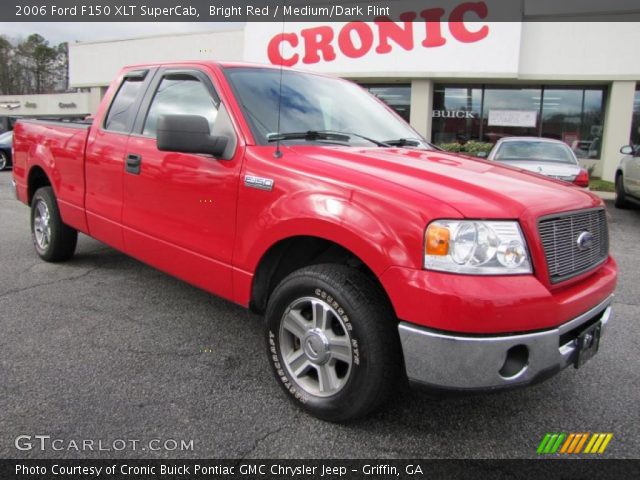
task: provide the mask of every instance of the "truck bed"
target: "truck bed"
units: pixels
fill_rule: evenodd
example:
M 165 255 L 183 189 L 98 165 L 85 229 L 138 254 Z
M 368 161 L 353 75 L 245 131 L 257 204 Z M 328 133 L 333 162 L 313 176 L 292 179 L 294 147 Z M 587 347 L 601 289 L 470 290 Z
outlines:
M 86 233 L 86 217 L 84 212 L 85 182 L 84 159 L 86 144 L 91 123 L 84 121 L 21 119 L 14 126 L 14 176 L 18 198 L 25 203 L 29 203 L 34 192 L 28 189 L 27 167 L 36 166 L 41 168 L 43 174 L 48 171 L 57 198 L 61 216 L 65 223 Z M 30 175 L 38 175 L 38 168 L 31 170 Z

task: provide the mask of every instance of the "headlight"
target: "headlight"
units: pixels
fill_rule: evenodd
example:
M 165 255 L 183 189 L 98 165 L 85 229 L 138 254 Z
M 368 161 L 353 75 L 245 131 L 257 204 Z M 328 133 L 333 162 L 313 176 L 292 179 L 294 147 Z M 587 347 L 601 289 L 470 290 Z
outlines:
M 424 266 L 427 269 L 458 273 L 485 275 L 525 274 L 533 272 L 528 255 L 525 240 L 518 223 L 513 221 L 475 221 L 439 220 L 431 223 L 425 233 Z

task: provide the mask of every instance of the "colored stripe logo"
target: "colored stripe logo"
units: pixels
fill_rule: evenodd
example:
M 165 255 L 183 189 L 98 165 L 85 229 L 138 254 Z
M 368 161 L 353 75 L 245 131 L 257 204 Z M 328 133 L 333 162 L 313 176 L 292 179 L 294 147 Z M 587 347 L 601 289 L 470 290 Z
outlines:
M 537 452 L 538 455 L 549 454 L 577 454 L 581 453 L 590 454 L 602 454 L 606 449 L 613 436 L 613 433 L 568 433 L 547 433 L 543 438 L 538 447 Z

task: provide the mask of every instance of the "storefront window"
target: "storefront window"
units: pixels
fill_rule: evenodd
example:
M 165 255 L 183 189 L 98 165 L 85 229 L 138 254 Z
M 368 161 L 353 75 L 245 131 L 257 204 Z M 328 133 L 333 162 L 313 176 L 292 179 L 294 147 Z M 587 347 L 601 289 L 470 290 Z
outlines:
M 365 89 L 388 105 L 408 123 L 410 120 L 410 109 L 411 87 L 410 85 L 362 85 Z
M 569 145 L 579 158 L 599 158 L 600 150 L 603 120 L 603 90 L 573 89 L 557 89 L 545 88 L 542 107 L 542 136 L 561 140 Z
M 437 144 L 458 142 L 463 143 L 469 140 L 480 140 L 480 129 L 482 105 L 482 87 L 466 85 L 457 87 L 451 87 L 437 86 L 434 92 L 433 121 L 433 141 Z
M 494 86 L 436 85 L 434 93 L 433 123 L 432 140 L 437 144 L 456 142 L 463 143 L 469 140 L 494 143 L 500 138 L 510 136 L 538 136 L 563 140 L 581 158 L 598 158 L 600 154 L 604 108 L 605 89 L 598 87 L 579 88 L 571 87 L 541 86 Z M 640 115 L 635 129 L 639 137 Z M 635 108 L 640 108 L 638 100 Z
M 485 87 L 484 104 L 482 119 L 482 137 L 483 141 L 494 143 L 501 138 L 511 136 L 539 136 L 539 117 L 541 93 L 541 88 L 535 88 Z
M 640 85 L 637 85 L 634 100 L 633 110 L 632 125 L 630 137 L 630 141 L 632 145 L 636 145 L 640 146 Z

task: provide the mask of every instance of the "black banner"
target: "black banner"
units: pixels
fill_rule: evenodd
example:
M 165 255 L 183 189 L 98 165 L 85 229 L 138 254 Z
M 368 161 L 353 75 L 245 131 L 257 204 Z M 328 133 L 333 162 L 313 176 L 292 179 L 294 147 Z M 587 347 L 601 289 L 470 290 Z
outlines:
M 559 2 L 540 2 L 536 0 L 346 0 L 339 1 L 319 0 L 157 0 L 60 0 L 53 2 L 42 0 L 3 0 L 0 4 L 0 18 L 6 22 L 275 22 L 328 21 L 342 22 L 361 21 L 466 21 L 640 21 L 640 4 L 635 0 L 619 0 L 612 2 L 601 0 L 586 0 Z M 407 16 L 416 13 L 413 17 Z
M 342 479 L 346 480 L 411 478 L 416 479 L 533 479 L 537 478 L 554 479 L 627 479 L 640 477 L 640 460 L 556 460 L 543 458 L 527 460 L 203 460 L 32 460 L 0 460 L 0 476 L 1 480 L 24 479 L 80 479 L 141 480 L 166 479 L 178 480 L 201 479 Z

